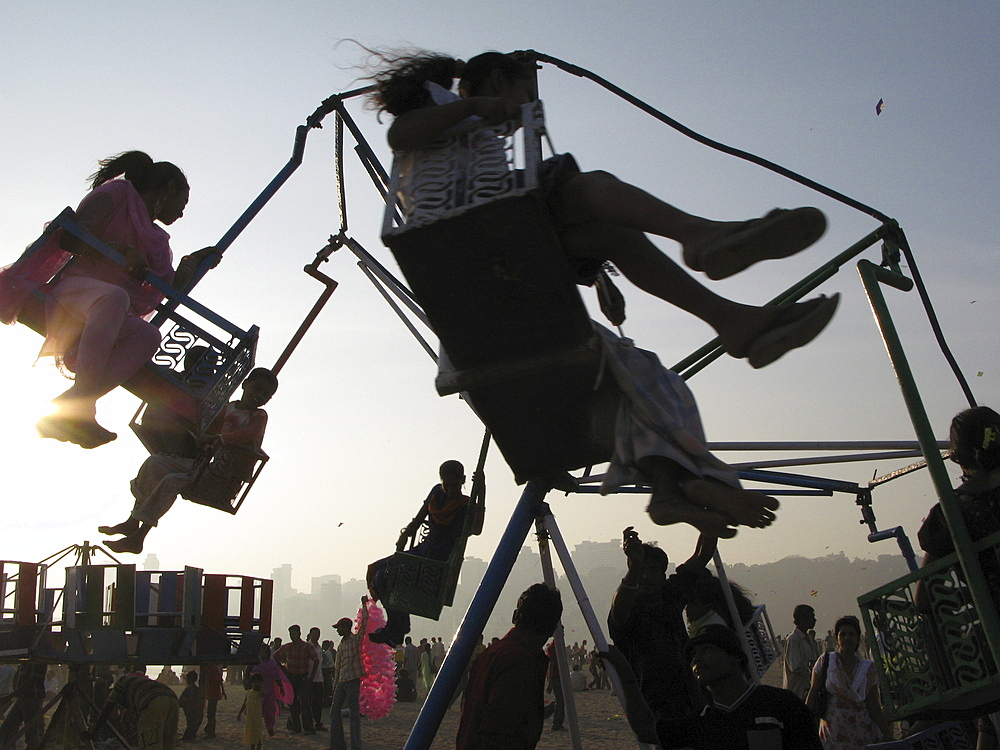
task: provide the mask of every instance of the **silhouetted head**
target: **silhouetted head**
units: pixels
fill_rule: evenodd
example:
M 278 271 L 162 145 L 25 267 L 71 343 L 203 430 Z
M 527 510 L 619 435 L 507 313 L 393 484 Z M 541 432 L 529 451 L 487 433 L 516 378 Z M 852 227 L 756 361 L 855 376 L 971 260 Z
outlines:
M 278 387 L 278 380 L 272 371 L 266 368 L 254 368 L 243 382 L 243 393 L 240 400 L 242 404 L 252 407 L 260 407 L 264 405 L 272 398 Z
M 451 494 L 460 492 L 466 480 L 465 470 L 463 464 L 456 460 L 448 460 L 441 464 L 439 471 L 439 475 L 442 487 L 447 493 Z
M 737 626 L 732 621 L 722 582 L 708 570 L 702 569 L 699 573 L 691 599 L 687 606 L 689 620 L 698 619 L 708 613 L 709 609 L 723 618 L 733 629 L 741 629 L 752 618 L 755 608 L 746 590 L 730 580 L 729 585 L 741 621 Z
M 685 654 L 690 664 L 693 673 L 698 683 L 709 687 L 721 679 L 731 676 L 736 669 L 745 674 L 748 659 L 737 634 L 728 627 L 717 623 L 708 625 L 695 637 L 689 640 L 685 646 Z
M 446 55 L 417 50 L 380 52 L 361 46 L 369 53 L 370 61 L 384 68 L 371 76 L 375 90 L 369 97 L 370 104 L 378 110 L 396 116 L 412 110 L 430 106 L 433 102 L 425 84 L 431 82 L 450 90 L 461 69 L 461 61 Z
M 549 588 L 545 584 L 539 583 L 531 586 L 520 595 L 512 617 L 513 624 L 520 629 L 527 630 L 546 639 L 552 635 L 560 619 L 562 612 L 562 606 L 561 597 L 558 591 Z
M 476 96 L 491 96 L 507 98 L 519 104 L 534 101 L 537 97 L 537 88 L 535 72 L 537 66 L 534 61 L 518 53 L 507 54 L 491 51 L 470 58 L 462 69 L 459 90 L 463 97 Z
M 988 472 L 1000 467 L 1000 414 L 988 407 L 980 406 L 962 411 L 953 418 L 950 431 L 951 460 L 961 466 L 965 475 L 970 476 L 980 472 Z
M 100 161 L 98 170 L 89 177 L 92 187 L 96 188 L 112 179 L 121 176 L 127 179 L 152 209 L 150 218 L 167 225 L 171 224 L 182 216 L 190 195 L 190 188 L 186 177 L 180 168 L 169 162 L 154 162 L 147 153 L 139 151 L 129 151 Z
M 797 628 L 806 631 L 816 626 L 816 618 L 814 608 L 805 604 L 798 604 L 793 611 L 793 620 Z

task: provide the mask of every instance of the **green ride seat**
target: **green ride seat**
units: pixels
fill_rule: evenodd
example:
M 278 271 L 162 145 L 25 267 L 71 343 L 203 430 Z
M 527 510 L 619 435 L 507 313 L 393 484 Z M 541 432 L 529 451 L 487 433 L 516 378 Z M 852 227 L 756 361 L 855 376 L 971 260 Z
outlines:
M 859 597 L 858 601 L 865 623 L 873 658 L 879 671 L 882 700 L 888 720 L 911 719 L 945 720 L 956 717 L 974 717 L 1000 709 L 1000 671 L 992 656 L 977 609 L 955 552 Z M 1000 559 L 1000 532 L 972 543 L 976 551 Z M 931 611 L 922 613 L 915 604 L 918 584 L 924 587 Z M 1000 605 L 995 592 L 993 606 Z
M 475 515 L 471 503 L 465 517 L 462 533 L 456 541 L 447 560 L 434 560 L 407 552 L 404 537 L 397 543 L 397 552 L 392 556 L 386 573 L 390 591 L 384 602 L 386 607 L 406 612 L 412 615 L 438 620 L 443 607 L 452 605 L 465 552 L 467 540 L 472 530 Z

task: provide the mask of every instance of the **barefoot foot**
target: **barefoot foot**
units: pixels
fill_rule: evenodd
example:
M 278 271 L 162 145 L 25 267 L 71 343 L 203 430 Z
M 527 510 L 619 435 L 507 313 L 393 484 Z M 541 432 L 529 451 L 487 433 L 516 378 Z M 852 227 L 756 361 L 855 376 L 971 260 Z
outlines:
M 142 552 L 143 546 L 143 539 L 131 536 L 127 536 L 117 540 L 105 540 L 105 545 L 114 552 L 119 553 L 126 553 L 137 554 Z
M 87 449 L 92 449 L 117 439 L 116 433 L 107 430 L 102 427 L 92 418 L 77 418 L 56 413 L 42 418 L 36 424 L 36 430 L 41 437 L 54 439 L 64 442 L 70 442 Z
M 113 526 L 98 526 L 98 533 L 111 536 L 118 535 L 124 535 L 128 536 L 133 534 L 139 530 L 139 522 L 131 518 L 126 521 Z
M 658 525 L 669 525 L 677 523 L 686 523 L 696 528 L 703 533 L 720 538 L 733 538 L 738 532 L 732 526 L 734 522 L 722 514 L 699 506 L 686 500 L 674 501 L 657 501 L 654 495 L 646 509 L 652 521 Z
M 758 528 L 769 526 L 775 519 L 775 512 L 779 506 L 779 502 L 771 496 L 734 487 L 712 479 L 692 478 L 684 481 L 682 485 L 691 502 L 711 511 L 728 516 L 735 524 Z

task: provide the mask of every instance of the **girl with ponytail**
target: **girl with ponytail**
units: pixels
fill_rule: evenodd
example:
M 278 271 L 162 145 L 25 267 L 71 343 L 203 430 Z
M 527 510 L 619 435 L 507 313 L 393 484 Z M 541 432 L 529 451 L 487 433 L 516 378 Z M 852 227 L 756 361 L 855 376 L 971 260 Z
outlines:
M 648 239 L 646 232 L 679 241 L 686 265 L 715 279 L 728 277 L 763 259 L 788 257 L 816 242 L 826 229 L 826 217 L 817 208 L 775 209 L 762 218 L 735 222 L 711 220 L 687 213 L 604 171 L 582 172 L 571 154 L 561 154 L 544 162 L 540 179 L 542 192 L 562 246 L 581 283 L 591 285 L 608 261 L 644 291 L 696 315 L 716 330 L 727 353 L 738 358 L 746 357 L 754 368 L 766 366 L 794 348 L 810 343 L 825 327 L 836 311 L 839 295 L 778 307 L 758 307 L 736 303 L 713 293 L 693 279 Z M 521 105 L 536 100 L 535 62 L 529 53 L 485 52 L 464 62 L 429 52 L 386 54 L 367 50 L 383 69 L 370 77 L 375 88 L 370 105 L 395 117 L 387 133 L 388 143 L 396 152 L 422 149 L 453 128 L 477 120 L 493 125 L 519 117 Z M 625 319 L 623 309 L 610 316 L 616 324 Z M 451 89 L 458 78 L 458 94 Z
M 96 401 L 132 376 L 158 350 L 160 331 L 144 319 L 153 311 L 163 296 L 144 279 L 148 272 L 183 290 L 201 259 L 218 251 L 208 247 L 183 259 L 184 274 L 174 272 L 168 234 L 160 225 L 171 225 L 182 216 L 189 197 L 189 183 L 180 168 L 168 162 L 156 162 L 142 151 L 131 151 L 100 161 L 98 170 L 89 178 L 92 189 L 75 212 L 77 224 L 124 256 L 124 264 L 118 264 L 63 230 L 57 230 L 43 247 L 0 273 L 0 320 L 12 324 L 29 293 L 45 284 L 70 258 L 74 258 L 48 293 L 46 308 L 46 337 L 40 356 L 50 355 L 75 374 L 74 385 L 53 400 L 57 410 L 36 424 L 40 436 L 94 448 L 117 438 L 96 421 Z

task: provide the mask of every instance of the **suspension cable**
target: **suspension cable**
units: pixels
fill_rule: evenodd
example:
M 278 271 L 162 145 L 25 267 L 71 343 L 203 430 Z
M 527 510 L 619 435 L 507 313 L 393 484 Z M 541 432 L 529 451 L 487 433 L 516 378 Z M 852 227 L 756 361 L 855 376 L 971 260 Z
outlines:
M 679 132 L 710 148 L 758 165 L 829 197 L 893 227 L 898 244 L 907 261 L 916 288 L 938 346 L 956 378 L 971 407 L 977 404 L 971 388 L 946 340 L 938 318 L 921 276 L 911 249 L 902 231 L 894 220 L 876 209 L 806 177 L 761 157 L 711 139 L 691 129 L 616 85 L 588 70 L 535 50 L 527 50 L 524 54 L 540 62 L 548 63 L 572 75 L 590 80 Z

